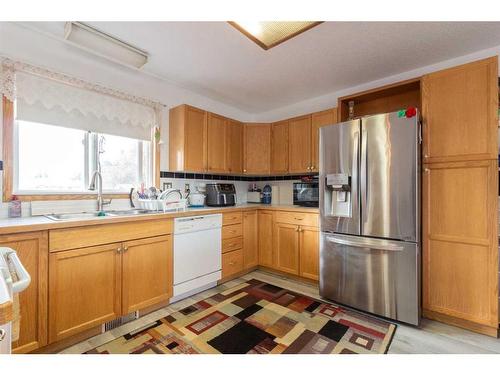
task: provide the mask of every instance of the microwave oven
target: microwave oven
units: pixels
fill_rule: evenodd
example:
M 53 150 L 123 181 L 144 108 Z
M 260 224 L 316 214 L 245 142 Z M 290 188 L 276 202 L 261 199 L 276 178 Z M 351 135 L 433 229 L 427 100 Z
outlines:
M 295 182 L 293 185 L 293 204 L 296 205 L 308 207 L 319 207 L 319 186 L 318 182 Z

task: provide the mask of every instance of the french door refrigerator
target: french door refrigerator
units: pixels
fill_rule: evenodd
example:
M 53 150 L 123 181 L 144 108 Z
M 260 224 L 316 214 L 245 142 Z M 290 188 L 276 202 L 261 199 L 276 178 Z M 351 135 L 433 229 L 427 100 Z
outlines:
M 416 325 L 420 323 L 420 133 L 418 115 L 408 118 L 404 111 L 370 116 L 320 128 L 320 296 L 336 302 L 389 318 Z

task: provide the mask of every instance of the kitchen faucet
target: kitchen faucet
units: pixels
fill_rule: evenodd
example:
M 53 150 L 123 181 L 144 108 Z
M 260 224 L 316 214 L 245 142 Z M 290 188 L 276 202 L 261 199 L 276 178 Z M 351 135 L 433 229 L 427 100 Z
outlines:
M 102 193 L 102 175 L 100 171 L 99 170 L 95 170 L 92 175 L 88 189 L 92 191 L 96 191 L 96 184 L 97 186 L 97 210 L 100 212 L 104 211 L 103 210 L 103 206 L 108 205 L 111 203 L 111 199 L 107 200 L 103 200 Z

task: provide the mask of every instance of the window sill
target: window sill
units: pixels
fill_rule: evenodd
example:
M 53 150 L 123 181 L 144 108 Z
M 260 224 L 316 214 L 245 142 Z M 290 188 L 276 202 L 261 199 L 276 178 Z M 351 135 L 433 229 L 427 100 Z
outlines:
M 82 193 L 63 193 L 65 194 L 57 193 L 29 194 L 22 193 L 14 194 L 19 200 L 24 202 L 31 201 L 40 201 L 63 200 L 92 200 L 97 198 L 97 194 Z M 103 197 L 107 199 L 128 199 L 130 194 L 126 193 L 103 193 Z

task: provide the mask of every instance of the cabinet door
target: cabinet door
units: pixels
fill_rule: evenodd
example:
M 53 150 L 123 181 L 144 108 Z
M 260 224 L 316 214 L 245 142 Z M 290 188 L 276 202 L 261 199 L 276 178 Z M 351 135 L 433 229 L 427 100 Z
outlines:
M 298 275 L 299 273 L 299 226 L 295 225 L 280 223 L 274 223 L 274 230 L 273 238 L 274 244 L 274 260 L 276 269 L 285 272 Z
M 243 213 L 243 260 L 244 268 L 246 269 L 257 266 L 259 262 L 258 255 L 258 222 L 257 211 L 249 211 Z
M 243 172 L 246 174 L 270 174 L 270 149 L 271 131 L 270 124 L 252 124 L 244 124 L 244 168 Z
M 497 57 L 486 59 L 430 74 L 423 77 L 422 84 L 423 140 L 423 156 L 424 162 L 438 162 L 491 159 L 497 159 L 497 148 L 496 144 L 498 120 L 498 66 Z
M 307 115 L 289 120 L 289 173 L 297 173 L 310 172 L 312 164 L 311 163 L 311 116 Z
M 271 127 L 272 131 L 271 146 L 271 173 L 279 173 L 283 174 L 288 172 L 288 121 L 280 121 L 282 122 L 273 123 Z
M 300 226 L 299 233 L 299 244 L 300 252 L 299 256 L 300 262 L 300 276 L 315 280 L 319 280 L 319 232 L 317 227 Z
M 207 138 L 208 162 L 208 172 L 220 172 L 218 173 L 226 172 L 226 119 L 213 113 L 208 113 Z
M 206 148 L 207 144 L 206 140 L 207 134 L 207 112 L 190 106 L 186 106 L 184 130 L 184 170 L 194 172 L 202 172 L 206 170 L 207 164 L 207 155 Z
M 126 242 L 123 245 L 123 257 L 122 274 L 123 286 L 122 293 L 123 297 L 122 304 L 122 314 L 124 315 L 140 309 L 166 301 L 172 296 L 173 282 L 173 264 L 172 235 L 161 236 Z
M 319 128 L 323 126 L 334 124 L 337 122 L 337 111 L 336 107 L 331 109 L 314 113 L 312 115 L 311 122 L 312 124 L 311 129 L 312 133 L 311 138 L 311 171 L 315 172 L 319 172 Z
M 65 251 L 49 254 L 49 343 L 55 342 L 119 317 L 121 313 L 121 243 L 105 245 Z
M 226 166 L 229 173 L 241 173 L 243 169 L 243 124 L 237 121 L 229 120 L 227 124 L 226 130 L 227 138 L 227 154 Z
M 453 163 L 432 163 L 424 166 L 423 181 L 423 204 L 422 208 L 423 228 L 423 303 L 424 315 L 431 317 L 427 312 L 433 312 L 498 329 L 498 245 L 496 212 L 497 208 L 498 170 L 496 161 L 472 161 Z
M 19 335 L 18 341 L 14 342 L 12 349 L 13 353 L 24 353 L 32 351 L 47 344 L 47 289 L 48 267 L 48 237 L 47 232 L 34 232 L 28 233 L 8 235 L 0 237 L 0 246 L 15 249 L 22 263 L 31 277 L 31 282 L 28 288 L 19 294 L 20 309 L 21 315 Z
M 270 267 L 274 266 L 273 257 L 273 215 L 272 211 L 258 211 L 258 243 L 259 261 L 259 265 Z

